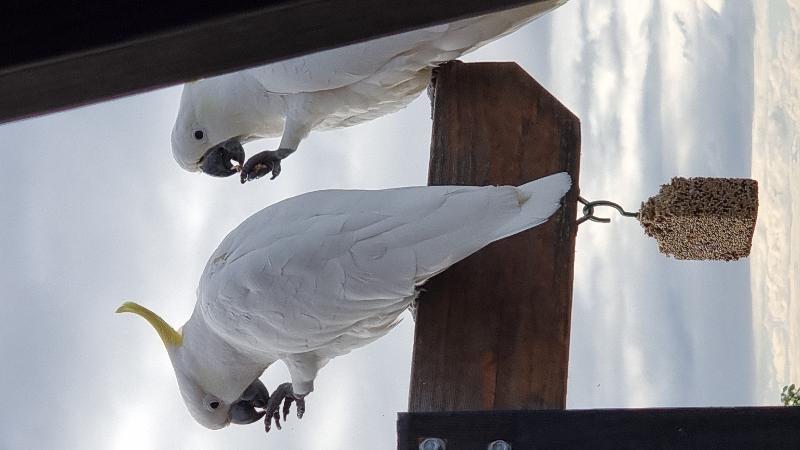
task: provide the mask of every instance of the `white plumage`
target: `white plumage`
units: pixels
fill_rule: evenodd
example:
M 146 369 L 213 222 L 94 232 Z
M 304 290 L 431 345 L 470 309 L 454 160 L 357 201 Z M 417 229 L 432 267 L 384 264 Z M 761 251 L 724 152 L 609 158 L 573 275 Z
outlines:
M 415 297 L 417 288 L 433 276 L 490 243 L 542 223 L 559 207 L 560 200 L 570 187 L 570 176 L 562 172 L 517 187 L 505 186 L 474 187 L 456 186 L 413 187 L 374 191 L 331 190 L 308 193 L 277 203 L 251 216 L 225 238 L 208 261 L 199 283 L 195 312 L 179 333 L 156 319 L 146 317 L 160 332 L 171 358 L 186 405 L 197 421 L 210 428 L 219 428 L 230 422 L 229 407 L 240 399 L 244 390 L 271 364 L 280 359 L 288 366 L 295 395 L 299 397 L 311 392 L 316 374 L 330 359 L 371 342 L 387 333 Z M 120 310 L 140 313 L 138 305 L 127 304 Z M 219 408 L 207 406 L 217 400 Z
M 172 135 L 173 156 L 184 169 L 192 171 L 202 170 L 217 176 L 232 175 L 235 171 L 229 159 L 244 160 L 241 143 L 264 137 L 282 137 L 279 147 L 283 152 L 274 158 L 276 163 L 293 151 L 311 130 L 322 130 L 350 126 L 379 117 L 405 107 L 423 91 L 429 82 L 432 69 L 442 63 L 456 58 L 516 29 L 537 17 L 563 4 L 567 0 L 550 0 L 518 8 L 409 32 L 317 53 L 225 75 L 186 84 Z

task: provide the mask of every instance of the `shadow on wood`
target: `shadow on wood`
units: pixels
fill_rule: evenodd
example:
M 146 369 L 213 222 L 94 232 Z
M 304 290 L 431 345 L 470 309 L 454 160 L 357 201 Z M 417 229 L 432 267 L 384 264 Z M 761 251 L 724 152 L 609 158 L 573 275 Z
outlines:
M 577 227 L 575 223 L 579 163 L 580 121 L 517 65 L 512 63 L 453 63 L 442 66 L 437 74 L 429 181 L 431 185 L 516 185 L 564 170 L 571 174 L 574 188 L 565 196 L 564 205 L 545 224 L 490 245 L 427 283 L 420 297 L 416 325 L 409 406 L 410 412 L 509 409 L 565 408 L 575 236 Z

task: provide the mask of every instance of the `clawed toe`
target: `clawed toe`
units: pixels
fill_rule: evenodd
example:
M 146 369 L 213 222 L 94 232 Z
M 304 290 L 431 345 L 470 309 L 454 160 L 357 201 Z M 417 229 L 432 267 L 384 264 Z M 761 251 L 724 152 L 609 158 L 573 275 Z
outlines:
M 305 411 L 305 403 L 304 398 L 295 396 L 293 392 L 291 383 L 284 383 L 277 387 L 270 397 L 265 410 L 265 432 L 269 432 L 271 428 L 273 420 L 277 429 L 281 429 L 280 417 L 281 403 L 283 403 L 282 411 L 283 415 L 283 420 L 286 421 L 288 415 L 293 402 L 296 403 L 297 413 L 298 418 L 302 418 Z
M 275 151 L 264 151 L 254 155 L 250 158 L 242 165 L 240 173 L 240 179 L 242 184 L 248 181 L 252 181 L 271 173 L 271 179 L 275 179 L 281 172 L 281 161 L 294 151 L 293 150 L 280 148 Z

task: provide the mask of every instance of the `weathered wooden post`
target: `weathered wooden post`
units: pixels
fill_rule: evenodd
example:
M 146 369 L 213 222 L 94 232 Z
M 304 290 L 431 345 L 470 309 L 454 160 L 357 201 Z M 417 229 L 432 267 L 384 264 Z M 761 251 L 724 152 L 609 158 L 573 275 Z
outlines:
M 580 148 L 580 121 L 515 63 L 452 63 L 440 68 L 436 79 L 429 184 L 516 185 L 560 171 L 570 172 L 574 187 L 565 198 L 564 205 L 546 224 L 491 245 L 428 282 L 420 299 L 416 325 L 409 407 L 410 412 L 517 409 L 561 409 L 565 408 L 575 239 L 577 226 L 575 222 Z

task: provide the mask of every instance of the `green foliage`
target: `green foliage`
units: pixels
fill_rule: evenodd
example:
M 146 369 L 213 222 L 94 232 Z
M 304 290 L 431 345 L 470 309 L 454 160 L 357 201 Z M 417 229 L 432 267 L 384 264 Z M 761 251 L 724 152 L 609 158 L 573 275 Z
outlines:
M 784 406 L 800 406 L 800 392 L 794 384 L 790 384 L 792 385 L 784 386 L 781 395 L 781 400 Z

